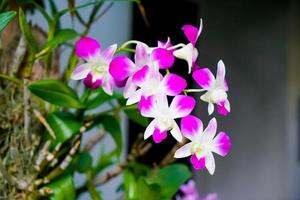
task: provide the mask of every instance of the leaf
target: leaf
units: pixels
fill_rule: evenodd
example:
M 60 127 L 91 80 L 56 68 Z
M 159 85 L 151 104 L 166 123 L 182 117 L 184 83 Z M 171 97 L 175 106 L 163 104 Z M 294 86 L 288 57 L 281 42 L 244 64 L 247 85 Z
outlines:
M 157 184 L 161 186 L 163 188 L 162 193 L 164 198 L 171 199 L 175 194 L 178 190 L 180 186 L 184 183 L 191 177 L 191 173 L 188 168 L 187 166 L 180 164 L 174 164 L 158 170 L 154 172 L 155 173 L 146 180 L 150 184 Z
M 146 178 L 140 177 L 137 182 L 137 186 L 136 191 L 137 199 L 149 200 L 158 199 L 162 200 L 166 198 L 162 198 L 162 188 L 166 188 L 156 184 L 148 184 L 145 179 Z
M 115 160 L 116 154 L 114 149 L 113 151 L 106 153 L 102 153 L 101 154 L 100 158 L 97 163 L 93 170 L 93 175 L 95 176 L 104 169 L 109 166 L 113 164 L 114 164 L 116 159 Z M 103 149 L 102 149 L 102 152 L 105 150 Z
M 1 13 L 0 14 L 0 33 L 16 15 L 17 13 L 14 11 L 9 11 Z
M 72 29 L 60 29 L 55 35 L 50 41 L 46 43 L 45 48 L 55 48 L 59 45 L 69 40 L 71 40 L 78 36 L 78 33 Z
M 19 9 L 19 20 L 20 28 L 25 37 L 26 40 L 33 54 L 35 54 L 37 50 L 37 44 L 32 34 L 30 25 L 29 24 L 27 21 L 23 11 L 21 7 Z
M 124 111 L 128 117 L 130 119 L 136 123 L 144 127 L 147 127 L 149 123 L 149 119 L 141 116 L 141 115 L 138 109 L 134 109 L 132 110 L 124 110 Z
M 119 157 L 122 151 L 123 146 L 122 141 L 122 135 L 121 128 L 119 122 L 115 117 L 109 115 L 105 115 L 107 116 L 102 117 L 101 122 L 106 130 L 107 131 L 110 133 L 115 142 L 116 146 L 116 148 L 115 152 L 117 157 Z
M 56 80 L 43 80 L 32 83 L 28 86 L 29 90 L 34 94 L 40 98 L 48 102 L 59 106 L 71 108 L 83 108 L 83 106 L 78 98 L 78 97 L 75 91 L 67 85 L 60 81 Z
M 87 102 L 87 106 L 86 104 L 87 110 L 93 109 L 101 105 L 107 101 L 111 100 L 115 97 L 109 95 L 104 92 L 102 88 L 100 88 L 98 89 L 91 92 L 93 93 L 91 93 Z
M 49 196 L 50 200 L 63 200 L 67 199 L 70 200 L 75 200 L 76 196 L 75 191 L 75 187 L 73 177 L 73 176 L 69 174 L 62 177 L 57 180 L 52 182 L 45 187 L 52 189 L 53 193 L 53 194 Z
M 128 169 L 124 170 L 123 175 L 124 186 L 126 199 L 128 199 L 129 200 L 134 198 L 136 194 L 136 183 L 134 175 L 128 170 L 126 170 Z
M 82 126 L 80 122 L 78 122 L 74 116 L 69 113 L 56 112 L 54 113 L 50 113 L 47 117 L 46 119 L 48 123 L 54 132 L 56 136 L 56 140 L 53 141 L 53 145 L 55 146 L 58 142 L 63 143 L 77 133 L 78 133 L 81 127 Z
M 83 173 L 90 169 L 91 169 L 93 160 L 92 156 L 87 152 L 81 152 L 81 153 L 77 155 L 76 160 L 74 166 L 75 164 L 75 170 L 81 173 Z

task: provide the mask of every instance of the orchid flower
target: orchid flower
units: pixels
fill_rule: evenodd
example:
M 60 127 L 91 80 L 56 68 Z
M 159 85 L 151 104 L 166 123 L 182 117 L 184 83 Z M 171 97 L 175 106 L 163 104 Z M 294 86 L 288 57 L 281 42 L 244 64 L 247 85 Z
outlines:
M 179 94 L 185 89 L 187 84 L 185 79 L 175 74 L 170 73 L 163 77 L 159 72 L 157 68 L 154 67 L 150 68 L 150 67 L 146 65 L 140 70 L 134 74 L 132 80 L 135 85 L 139 87 L 128 99 L 127 101 L 127 105 L 131 105 L 140 101 L 140 100 L 143 95 L 146 99 L 150 96 L 158 96 L 163 95 L 174 96 Z
M 197 70 L 193 72 L 193 79 L 207 92 L 200 97 L 202 101 L 208 102 L 208 111 L 209 115 L 213 113 L 214 109 L 214 103 L 217 104 L 219 114 L 224 115 L 226 116 L 230 111 L 230 104 L 227 98 L 228 85 L 225 79 L 225 66 L 222 60 L 221 59 L 218 63 L 216 79 L 208 68 L 204 68 Z
M 79 40 L 76 44 L 75 50 L 75 54 L 87 62 L 76 67 L 74 71 L 72 72 L 71 77 L 74 80 L 79 80 L 84 79 L 84 84 L 89 87 L 93 89 L 97 89 L 100 85 L 107 94 L 112 95 L 114 85 L 115 85 L 113 77 L 109 74 L 109 65 L 117 48 L 116 44 L 112 45 L 103 51 L 100 51 L 100 45 L 97 41 L 93 39 L 88 37 L 84 37 Z
M 231 142 L 229 136 L 225 132 L 221 132 L 215 137 L 217 129 L 217 122 L 215 118 L 211 119 L 206 129 L 203 132 L 203 125 L 201 120 L 194 116 L 190 115 L 185 117 L 181 120 L 181 130 L 183 135 L 191 141 L 180 148 L 176 151 L 174 157 L 177 158 L 181 158 L 191 156 L 190 161 L 194 168 L 198 170 L 202 169 L 206 167 L 210 174 L 213 175 L 215 170 L 215 162 L 214 157 L 212 153 L 216 153 L 224 157 L 227 155 L 231 147 Z
M 203 26 L 202 23 L 202 19 L 200 19 L 200 24 L 199 28 L 197 28 L 191 25 L 184 25 L 182 28 L 183 31 L 185 35 L 189 42 L 187 45 L 185 45 L 181 48 L 173 52 L 173 55 L 178 58 L 181 59 L 186 60 L 188 64 L 188 71 L 189 75 L 192 71 L 192 68 L 196 66 L 197 66 L 195 62 L 196 62 L 198 55 L 198 51 L 195 45 L 202 31 Z
M 173 100 L 169 106 L 166 96 L 151 96 L 147 98 L 143 97 L 138 104 L 138 107 L 140 111 L 142 116 L 152 118 L 154 118 L 148 126 L 145 131 L 144 135 L 144 139 L 149 138 L 152 134 L 154 142 L 158 143 L 165 139 L 167 135 L 167 131 L 170 131 L 171 135 L 178 141 L 182 141 L 182 135 L 178 126 L 175 120 L 176 119 L 184 117 L 190 114 L 193 109 L 195 105 L 195 101 L 192 97 L 181 95 L 176 95 Z
M 206 197 L 201 197 L 198 193 L 196 186 L 196 184 L 194 180 L 189 180 L 188 183 L 184 184 L 180 187 L 180 191 L 184 194 L 181 197 L 179 196 L 176 197 L 176 200 L 220 200 L 217 194 L 216 193 L 212 193 L 205 196 Z

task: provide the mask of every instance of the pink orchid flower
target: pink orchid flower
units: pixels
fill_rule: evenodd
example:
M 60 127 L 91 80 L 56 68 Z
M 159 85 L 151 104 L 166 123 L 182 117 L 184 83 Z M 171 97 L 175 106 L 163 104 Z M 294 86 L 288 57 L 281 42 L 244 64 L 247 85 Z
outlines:
M 146 99 L 150 96 L 158 96 L 163 95 L 174 96 L 179 94 L 186 88 L 187 84 L 186 80 L 179 76 L 175 74 L 170 73 L 163 77 L 159 72 L 157 68 L 151 68 L 147 65 L 133 75 L 132 80 L 135 85 L 139 87 L 128 99 L 127 101 L 127 105 L 131 105 L 140 101 L 140 100 L 143 95 Z
M 140 111 L 142 116 L 152 118 L 154 118 L 148 126 L 145 131 L 144 135 L 144 139 L 149 138 L 152 134 L 154 142 L 159 143 L 167 137 L 167 131 L 170 131 L 171 135 L 178 141 L 182 141 L 182 135 L 178 126 L 175 120 L 176 119 L 184 117 L 190 114 L 193 109 L 195 105 L 195 101 L 192 97 L 181 95 L 176 95 L 173 100 L 169 106 L 166 96 L 162 96 L 156 97 L 151 96 L 147 98 L 142 97 L 142 98 L 138 104 L 138 107 Z
M 198 170 L 203 169 L 206 167 L 210 174 L 213 175 L 215 170 L 215 162 L 213 152 L 218 154 L 224 157 L 227 155 L 231 147 L 231 142 L 229 136 L 225 132 L 221 132 L 215 137 L 217 129 L 217 122 L 215 118 L 211 119 L 206 129 L 203 132 L 203 125 L 201 120 L 194 116 L 190 115 L 185 117 L 181 121 L 181 130 L 183 135 L 191 141 L 180 148 L 176 151 L 174 157 L 177 158 L 181 158 L 191 156 L 190 161 L 194 168 Z
M 182 28 L 183 31 L 185 35 L 189 42 L 187 45 L 185 45 L 181 48 L 173 52 L 173 55 L 177 58 L 185 60 L 188 64 L 188 71 L 189 75 L 192 71 L 192 68 L 197 66 L 195 62 L 196 62 L 198 55 L 198 51 L 195 45 L 202 31 L 203 26 L 202 23 L 202 19 L 200 19 L 200 24 L 199 28 L 197 28 L 191 25 L 184 25 Z
M 77 66 L 71 75 L 71 79 L 75 80 L 79 80 L 84 79 L 84 84 L 89 87 L 93 89 L 97 89 L 100 85 L 107 94 L 112 95 L 113 91 L 113 88 L 115 85 L 113 77 L 109 74 L 109 65 L 117 48 L 116 44 L 112 45 L 103 51 L 100 51 L 101 46 L 96 40 L 88 37 L 85 37 L 78 40 L 76 44 L 75 50 L 75 54 L 87 62 L 78 66 Z
M 204 68 L 194 71 L 192 75 L 194 80 L 207 92 L 200 97 L 202 101 L 208 102 L 208 111 L 209 115 L 213 113 L 214 109 L 214 105 L 212 104 L 217 104 L 219 114 L 226 116 L 230 111 L 230 104 L 227 98 L 228 85 L 225 79 L 225 66 L 222 60 L 221 59 L 218 63 L 216 79 L 208 68 Z

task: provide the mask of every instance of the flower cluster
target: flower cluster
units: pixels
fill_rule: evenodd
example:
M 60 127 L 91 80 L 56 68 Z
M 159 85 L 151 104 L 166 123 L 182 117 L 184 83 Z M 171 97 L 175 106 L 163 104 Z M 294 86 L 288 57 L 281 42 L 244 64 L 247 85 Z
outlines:
M 198 192 L 196 186 L 195 182 L 193 180 L 189 180 L 187 184 L 185 184 L 180 187 L 180 191 L 181 191 L 183 195 L 182 196 L 178 196 L 177 195 L 176 200 L 220 200 L 217 194 L 216 193 L 212 193 L 205 196 L 206 197 L 201 197 Z
M 212 118 L 204 132 L 201 120 L 191 114 L 196 105 L 196 101 L 192 96 L 188 96 L 188 93 L 195 92 L 203 92 L 200 98 L 203 101 L 208 103 L 208 114 L 211 115 L 214 111 L 214 107 L 216 104 L 218 113 L 225 116 L 230 112 L 230 106 L 227 96 L 228 87 L 225 77 L 225 65 L 221 60 L 218 62 L 216 78 L 208 68 L 201 68 L 197 64 L 198 51 L 196 47 L 196 43 L 202 31 L 202 19 L 199 28 L 189 25 L 184 25 L 182 29 L 188 41 L 187 45 L 182 43 L 175 45 L 172 44 L 170 38 L 165 42 L 159 41 L 156 47 L 150 47 L 145 43 L 138 41 L 129 41 L 125 43 L 118 49 L 116 43 L 101 52 L 101 45 L 95 40 L 88 37 L 82 38 L 77 42 L 75 50 L 76 54 L 86 62 L 80 65 L 72 73 L 71 78 L 75 80 L 83 79 L 86 86 L 92 89 L 96 89 L 102 87 L 107 94 L 112 95 L 115 87 L 124 87 L 123 96 L 127 101 L 126 105 L 138 104 L 138 108 L 142 116 L 153 119 L 144 132 L 145 140 L 151 136 L 156 144 L 166 139 L 168 132 L 179 142 L 183 142 L 183 136 L 191 141 L 176 151 L 175 158 L 179 158 L 191 156 L 190 160 L 195 169 L 202 169 L 206 167 L 212 175 L 215 169 L 215 162 L 212 152 L 225 156 L 229 151 L 231 144 L 230 139 L 225 132 L 221 132 L 215 137 L 217 129 L 217 122 L 215 118 Z M 201 88 L 195 89 L 187 89 L 187 81 L 182 77 L 169 71 L 174 67 L 175 59 L 184 59 L 187 63 L 188 72 Z M 130 44 L 135 44 L 134 55 L 134 60 L 120 53 Z M 176 120 L 181 119 L 181 126 L 179 127 Z

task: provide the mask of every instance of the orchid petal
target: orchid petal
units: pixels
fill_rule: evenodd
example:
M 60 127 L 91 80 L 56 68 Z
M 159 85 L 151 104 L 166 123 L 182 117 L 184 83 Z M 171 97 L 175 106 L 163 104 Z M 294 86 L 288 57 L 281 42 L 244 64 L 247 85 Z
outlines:
M 187 157 L 191 155 L 192 143 L 191 141 L 190 143 L 188 143 L 178 149 L 175 153 L 174 158 L 180 158 Z
M 160 69 L 166 69 L 171 68 L 174 63 L 175 59 L 172 53 L 173 52 L 163 48 L 157 48 L 152 52 L 151 57 L 153 60 L 157 61 Z
M 200 137 L 203 131 L 203 125 L 202 121 L 198 118 L 192 115 L 189 115 L 183 118 L 182 117 L 181 124 L 181 130 L 183 135 L 187 138 L 192 141 L 196 139 L 198 137 Z
M 217 104 L 217 110 L 220 115 L 227 116 L 229 114 L 230 110 L 230 104 L 228 100 L 226 98 L 226 100 L 221 102 Z
M 217 129 L 217 123 L 216 118 L 212 118 L 209 123 L 205 130 L 204 129 L 203 136 L 202 134 L 203 140 L 204 142 L 208 142 L 212 140 L 214 137 L 216 133 Z
M 179 142 L 183 141 L 182 140 L 182 135 L 180 130 L 176 122 L 175 121 L 174 119 L 173 124 L 173 128 L 170 132 L 173 137 Z
M 181 59 L 186 60 L 186 61 L 188 64 L 188 73 L 191 73 L 192 69 L 193 59 L 193 50 L 194 48 L 192 44 L 190 43 L 181 48 L 173 52 L 173 55 L 178 58 Z
M 205 166 L 211 175 L 213 175 L 215 170 L 215 162 L 213 154 L 210 152 L 206 155 L 205 159 L 206 163 L 205 161 Z
M 167 74 L 163 79 L 163 84 L 166 89 L 166 94 L 172 96 L 178 95 L 179 94 L 186 88 L 187 84 L 186 80 L 179 76 L 175 74 Z
M 112 76 L 115 80 L 120 81 L 124 80 L 129 77 L 130 73 L 131 74 L 135 67 L 134 63 L 127 57 L 125 56 L 117 56 L 111 61 L 109 67 L 109 71 Z
M 214 111 L 214 107 L 213 103 L 208 103 L 208 114 L 211 115 Z
M 191 25 L 184 25 L 182 28 L 182 30 L 184 33 L 189 42 L 191 43 L 195 46 L 196 41 L 197 43 L 198 35 L 198 28 L 195 27 Z
M 133 93 L 127 100 L 126 105 L 131 105 L 137 103 L 139 101 L 140 101 L 142 93 L 142 91 L 143 90 L 139 89 Z
M 156 120 L 152 120 L 152 121 L 147 127 L 144 133 L 144 139 L 146 140 L 148 138 L 154 133 L 155 127 L 157 125 L 157 121 Z
M 194 168 L 194 169 L 199 170 L 204 169 L 206 164 L 206 158 L 204 157 L 198 159 L 196 155 L 194 154 L 190 157 L 190 161 Z
M 80 80 L 86 78 L 89 72 L 91 71 L 88 64 L 82 64 L 78 66 L 74 69 L 74 70 L 71 75 L 71 79 L 76 80 Z
M 150 72 L 150 70 L 148 66 L 147 65 L 145 66 L 138 71 L 133 75 L 133 83 L 137 85 L 138 86 L 142 86 L 144 82 L 145 82 L 147 77 Z
M 224 157 L 225 156 L 227 155 L 231 147 L 231 143 L 230 138 L 225 132 L 220 132 L 213 140 L 213 144 L 214 146 L 212 150 L 214 152 Z
M 132 95 L 133 95 L 137 88 L 137 86 L 133 83 L 132 78 L 133 77 L 129 77 L 126 82 L 123 93 L 124 98 L 126 98 L 126 99 L 130 97 Z
M 221 59 L 218 63 L 217 70 L 216 80 L 219 81 L 223 82 L 225 78 L 225 72 L 226 74 L 225 70 L 225 66 L 222 60 Z
M 142 116 L 147 117 L 153 118 L 155 117 L 154 108 L 155 104 L 153 96 L 150 96 L 146 98 L 143 95 L 138 103 L 138 107 L 140 111 Z
M 179 95 L 175 96 L 170 106 L 170 109 L 173 115 L 174 119 L 179 118 L 185 117 L 185 116 L 189 115 L 194 108 L 196 103 L 193 97 L 182 95 Z
M 76 44 L 75 47 L 75 52 L 77 56 L 86 60 L 89 58 L 94 56 L 100 52 L 100 47 L 101 47 L 99 43 L 94 39 L 89 37 L 84 37 L 80 39 L 79 39 Z
M 101 51 L 101 56 L 106 62 L 110 63 L 117 48 L 117 44 L 113 44 L 115 45 L 112 45 L 107 48 L 102 52 Z
M 166 139 L 167 135 L 167 131 L 162 131 L 161 133 L 160 129 L 156 128 L 155 129 L 152 136 L 153 137 L 153 141 L 156 143 L 159 143 L 165 139 Z
M 144 65 L 146 65 L 148 61 L 148 55 L 147 50 L 149 47 L 145 44 L 140 42 L 136 45 L 135 56 L 135 64 L 139 67 L 144 67 Z
M 215 79 L 211 71 L 207 68 L 202 68 L 204 69 L 200 69 L 193 72 L 192 76 L 193 78 L 203 89 L 208 90 L 213 86 Z
M 113 88 L 115 84 L 112 77 L 110 76 L 106 77 L 105 77 L 104 81 L 103 79 L 102 87 L 105 93 L 109 95 L 112 95 L 113 93 Z

